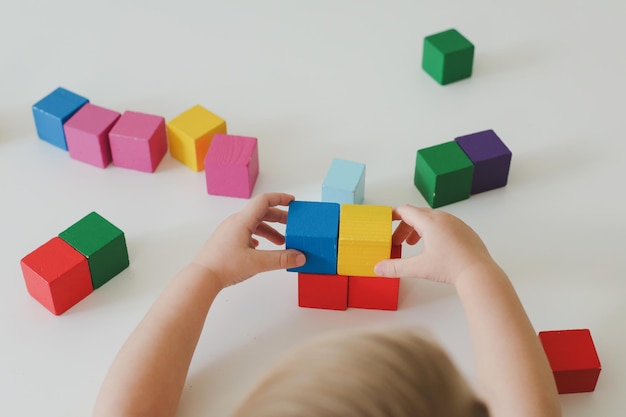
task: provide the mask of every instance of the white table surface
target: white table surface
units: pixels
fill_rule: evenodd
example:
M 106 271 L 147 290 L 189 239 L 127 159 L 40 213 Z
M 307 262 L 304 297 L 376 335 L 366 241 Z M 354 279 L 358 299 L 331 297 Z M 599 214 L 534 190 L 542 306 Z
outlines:
M 494 129 L 514 153 L 508 186 L 443 208 L 474 226 L 513 281 L 537 330 L 590 328 L 603 366 L 595 393 L 561 395 L 565 416 L 619 416 L 625 405 L 626 363 L 623 356 L 626 283 L 623 248 L 626 230 L 624 104 L 626 86 L 626 3 L 614 0 L 586 2 L 532 0 L 515 2 L 328 1 L 112 1 L 105 2 L 24 0 L 0 5 L 0 182 L 1 186 L 0 223 L 0 416 L 88 416 L 104 375 L 119 347 L 172 275 L 186 264 L 219 221 L 245 204 L 246 200 L 206 195 L 203 173 L 195 173 L 167 155 L 154 175 L 117 168 L 100 169 L 71 159 L 68 154 L 36 138 L 30 106 L 60 85 L 114 111 L 135 110 L 172 118 L 193 105 L 202 104 L 227 120 L 230 133 L 259 137 L 261 173 L 254 193 L 279 190 L 295 194 L 301 200 L 319 200 L 322 180 L 334 156 L 367 164 L 366 203 L 427 205 L 412 183 L 416 150 L 484 129 Z M 297 308 L 295 273 L 268 273 L 223 292 L 214 305 L 194 359 L 179 416 L 226 416 L 267 367 L 295 344 L 326 332 L 356 327 L 414 324 L 432 330 L 470 380 L 473 370 L 469 337 L 458 299 L 451 288 L 421 281 L 402 281 L 399 312 L 352 310 L 341 312 Z M 53 316 L 27 294 L 19 266 L 21 258 L 93 209 L 125 231 L 131 259 L 131 267 L 60 317 Z M 421 70 L 422 38 L 454 26 L 477 46 L 472 79 L 441 87 Z

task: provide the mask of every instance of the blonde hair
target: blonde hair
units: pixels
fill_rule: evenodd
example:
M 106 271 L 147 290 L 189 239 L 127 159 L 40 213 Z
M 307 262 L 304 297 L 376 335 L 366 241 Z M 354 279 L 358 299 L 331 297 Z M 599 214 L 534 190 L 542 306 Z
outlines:
M 345 334 L 308 343 L 291 354 L 270 373 L 251 393 L 235 413 L 234 417 L 397 417 L 478 417 L 489 416 L 486 407 L 476 397 L 448 356 L 438 345 L 413 331 L 399 329 Z

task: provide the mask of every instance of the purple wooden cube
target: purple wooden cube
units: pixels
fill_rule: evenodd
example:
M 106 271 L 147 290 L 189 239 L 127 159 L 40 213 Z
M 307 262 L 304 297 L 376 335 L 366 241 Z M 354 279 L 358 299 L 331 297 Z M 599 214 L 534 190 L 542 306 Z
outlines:
M 456 142 L 467 155 L 473 163 L 475 167 L 473 180 L 471 194 L 475 194 L 490 190 L 497 188 L 504 187 L 507 183 L 512 153 L 500 139 L 493 130 L 488 130 L 459 137 L 455 139 Z

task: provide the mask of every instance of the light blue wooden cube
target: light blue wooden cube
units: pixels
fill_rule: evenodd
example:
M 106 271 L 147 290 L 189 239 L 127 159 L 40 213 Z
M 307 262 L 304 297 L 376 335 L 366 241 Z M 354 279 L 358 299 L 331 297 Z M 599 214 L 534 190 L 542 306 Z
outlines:
M 322 196 L 321 200 L 324 202 L 333 202 L 341 204 L 362 204 L 364 200 L 365 178 L 365 165 L 361 163 L 334 158 L 322 186 Z

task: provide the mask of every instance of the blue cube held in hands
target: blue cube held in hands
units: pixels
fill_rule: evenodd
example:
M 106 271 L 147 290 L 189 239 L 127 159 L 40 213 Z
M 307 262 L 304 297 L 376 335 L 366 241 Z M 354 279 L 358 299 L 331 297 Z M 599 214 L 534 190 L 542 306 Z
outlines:
M 35 124 L 39 138 L 52 144 L 64 150 L 68 150 L 63 126 L 66 121 L 84 105 L 89 102 L 89 100 L 63 88 L 59 87 L 47 96 L 32 106 Z
M 285 245 L 287 249 L 295 249 L 304 253 L 307 260 L 305 264 L 299 267 L 289 269 L 287 271 L 323 274 L 336 274 L 337 268 L 337 257 L 340 209 L 340 205 L 336 203 L 320 202 L 292 201 L 289 206 L 285 236 Z

